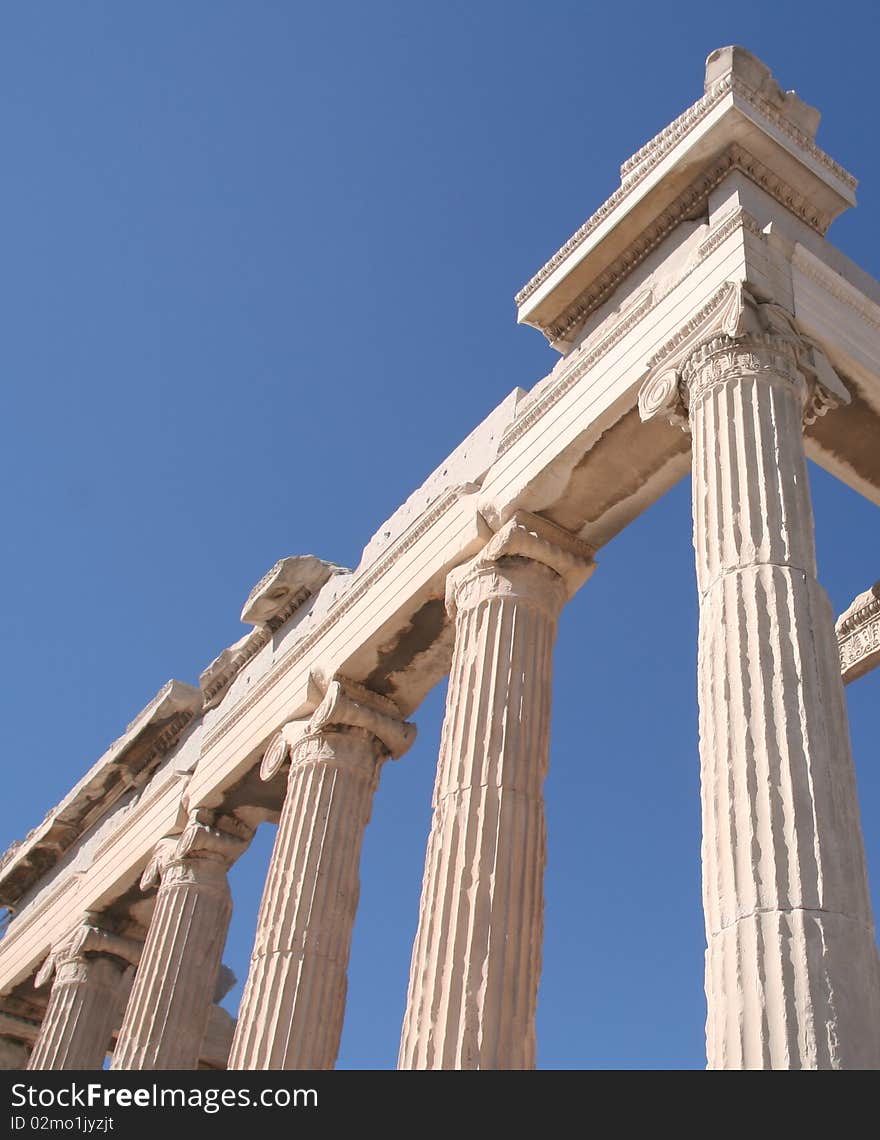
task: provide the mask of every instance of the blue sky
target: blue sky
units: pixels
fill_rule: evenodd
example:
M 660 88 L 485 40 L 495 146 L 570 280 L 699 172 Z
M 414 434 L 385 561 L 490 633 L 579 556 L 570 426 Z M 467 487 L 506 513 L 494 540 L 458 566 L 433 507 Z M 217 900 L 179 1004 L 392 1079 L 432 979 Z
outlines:
M 56 3 L 7 7 L 0 51 L 3 228 L 0 491 L 5 522 L 2 595 L 5 792 L 0 808 L 0 848 L 35 825 L 170 676 L 194 683 L 203 667 L 244 632 L 237 615 L 250 588 L 279 556 L 309 552 L 352 567 L 374 529 L 514 386 L 532 387 L 555 359 L 538 332 L 516 326 L 512 295 L 616 186 L 618 165 L 701 94 L 704 56 L 723 43 L 742 42 L 824 113 L 818 142 L 860 178 L 859 206 L 834 224 L 829 237 L 868 271 L 880 276 L 880 155 L 875 144 L 877 9 L 866 2 L 847 5 L 846 20 L 828 19 L 827 4 L 609 5 L 568 2 L 387 3 Z M 538 1013 L 541 1068 L 703 1068 L 704 1058 L 695 667 L 696 609 L 687 481 L 683 482 L 599 555 L 599 570 L 563 614 L 556 656 L 544 969 Z M 419 742 L 403 760 L 386 766 L 366 840 L 340 1068 L 394 1067 L 415 923 L 444 695 L 441 686 L 418 712 Z M 820 572 L 837 612 L 880 576 L 877 508 L 813 470 Z M 880 776 L 876 743 L 879 672 L 847 690 L 876 909 L 880 903 Z M 233 875 L 236 909 L 225 958 L 243 981 L 272 830 L 264 827 Z

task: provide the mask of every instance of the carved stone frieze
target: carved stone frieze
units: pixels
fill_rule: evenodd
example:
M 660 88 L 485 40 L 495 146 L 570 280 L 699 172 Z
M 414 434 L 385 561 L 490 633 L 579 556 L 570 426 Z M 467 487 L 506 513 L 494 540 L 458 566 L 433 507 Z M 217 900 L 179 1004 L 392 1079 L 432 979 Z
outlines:
M 844 684 L 853 681 L 880 666 L 880 580 L 868 590 L 857 596 L 847 610 L 836 620 L 836 630 L 841 661 L 841 668 Z

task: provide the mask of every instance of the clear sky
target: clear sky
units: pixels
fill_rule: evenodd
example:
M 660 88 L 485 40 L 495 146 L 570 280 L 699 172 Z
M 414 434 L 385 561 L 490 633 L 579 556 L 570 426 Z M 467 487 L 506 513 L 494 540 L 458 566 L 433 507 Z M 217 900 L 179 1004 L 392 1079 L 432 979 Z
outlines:
M 377 526 L 514 386 L 533 387 L 555 360 L 539 333 L 516 324 L 512 295 L 618 184 L 618 164 L 702 94 L 704 56 L 723 43 L 742 42 L 823 114 L 819 144 L 860 178 L 860 206 L 835 223 L 829 237 L 868 271 L 880 276 L 880 152 L 877 147 L 876 5 L 857 1 L 837 20 L 824 3 L 632 4 L 505 0 L 392 3 L 56 2 L 5 6 L 0 54 L 3 231 L 0 282 L 3 531 L 2 652 L 4 792 L 0 806 L 0 849 L 36 825 L 170 676 L 196 684 L 201 669 L 245 631 L 237 617 L 249 589 L 280 556 L 308 552 L 352 567 Z M 599 554 L 599 570 L 563 613 L 557 650 L 551 769 L 545 956 L 538 1016 L 541 1068 L 700 1068 L 704 1066 L 698 767 L 695 689 L 696 605 L 686 480 Z M 394 1068 L 416 917 L 444 693 L 436 689 L 416 716 L 420 739 L 406 758 L 385 768 L 365 846 L 340 1068 Z M 818 470 L 812 471 L 821 575 L 837 613 L 880 576 L 877 509 Z M 880 757 L 876 746 L 880 671 L 847 690 L 876 908 L 880 905 Z M 236 908 L 225 959 L 243 981 L 272 833 L 266 826 L 233 874 Z

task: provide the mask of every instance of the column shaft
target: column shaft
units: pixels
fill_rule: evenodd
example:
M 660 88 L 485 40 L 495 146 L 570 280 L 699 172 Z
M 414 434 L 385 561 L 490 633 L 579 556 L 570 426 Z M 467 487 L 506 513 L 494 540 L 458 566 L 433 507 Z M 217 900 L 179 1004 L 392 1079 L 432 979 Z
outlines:
M 708 1067 L 712 1068 L 860 1068 L 880 1065 L 880 1012 L 877 959 L 832 607 L 816 579 L 812 515 L 802 432 L 807 386 L 791 347 L 770 336 L 736 343 L 723 336 L 698 350 L 686 368 L 694 449 L 693 501 L 697 573 L 700 596 L 699 685 L 703 823 L 704 899 L 708 947 L 706 965 Z
M 172 840 L 166 853 L 160 850 L 141 884 L 148 887 L 154 876 L 161 876 L 155 909 L 113 1057 L 113 1069 L 196 1070 L 210 1014 L 233 904 L 227 878 L 227 866 L 245 849 L 246 839 L 217 830 L 196 818 L 178 840 Z
M 136 964 L 142 947 L 140 943 L 116 935 L 89 923 L 78 927 L 54 949 L 37 975 L 36 984 L 40 985 L 54 974 L 54 981 L 45 1015 L 27 1067 L 31 1069 L 102 1069 L 112 1035 L 119 1024 L 123 1003 L 129 989 L 128 966 Z
M 434 806 L 398 1067 L 406 1069 L 530 1069 L 536 1064 L 535 1019 L 542 950 L 545 819 L 542 787 L 549 759 L 552 656 L 558 616 L 567 595 L 566 581 L 552 566 L 564 552 L 534 535 L 549 525 L 519 515 L 491 541 L 481 557 L 451 580 L 449 596 L 456 613 L 456 636 L 434 795 Z M 587 566 L 588 548 L 578 543 L 576 560 L 567 550 L 564 562 Z M 555 539 L 576 541 L 551 527 Z
M 251 964 L 229 1062 L 229 1069 L 332 1069 L 335 1063 L 343 1023 L 351 936 L 358 902 L 360 852 L 382 763 L 389 754 L 401 755 L 415 732 L 389 715 L 390 702 L 382 702 L 385 713 L 351 700 L 335 681 L 304 735 L 293 748 L 289 781 L 261 906 Z M 359 700 L 381 703 L 360 690 Z

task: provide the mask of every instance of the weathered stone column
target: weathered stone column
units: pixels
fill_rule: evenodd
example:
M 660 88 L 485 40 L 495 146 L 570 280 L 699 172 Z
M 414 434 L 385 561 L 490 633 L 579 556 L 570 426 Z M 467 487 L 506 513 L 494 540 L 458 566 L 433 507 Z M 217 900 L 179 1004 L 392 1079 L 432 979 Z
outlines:
M 192 813 L 188 825 L 180 836 L 161 841 L 141 880 L 142 889 L 149 889 L 160 881 L 155 908 L 113 1056 L 112 1069 L 196 1070 L 213 1002 L 215 987 L 232 910 L 232 900 L 227 878 L 228 867 L 243 853 L 253 834 L 250 828 L 228 816 L 216 822 L 213 812 L 199 810 Z
M 289 725 L 272 741 L 263 760 L 263 778 L 271 778 L 290 754 L 289 781 L 258 920 L 254 949 L 229 1061 L 229 1069 L 332 1069 L 335 1062 L 343 1023 L 350 944 L 359 893 L 359 863 L 363 834 L 369 817 L 382 763 L 389 756 L 400 757 L 414 740 L 415 726 L 402 723 L 394 703 L 351 682 L 335 680 L 301 736 L 301 726 Z
M 54 982 L 43 1022 L 27 1067 L 31 1069 L 87 1070 L 102 1069 L 113 1031 L 119 1024 L 122 1013 L 122 1004 L 128 991 L 127 969 L 137 963 L 142 947 L 141 943 L 111 933 L 86 921 L 54 948 L 35 979 L 36 986 L 44 984 L 54 974 Z
M 802 433 L 803 420 L 846 398 L 823 356 L 789 332 L 774 306 L 761 306 L 759 330 L 743 336 L 714 335 L 693 350 L 680 371 L 678 398 L 684 400 L 693 434 L 693 503 L 697 576 L 700 601 L 699 681 L 703 827 L 703 887 L 708 948 L 706 967 L 708 1065 L 713 1069 L 774 1068 L 784 1069 L 869 1068 L 880 1066 L 880 995 L 877 958 L 833 614 L 828 599 L 817 582 L 812 514 Z
M 551 700 L 552 654 L 559 613 L 567 597 L 587 578 L 594 567 L 591 548 L 547 521 L 521 512 L 500 529 L 477 558 L 449 575 L 446 604 L 455 617 L 456 635 L 434 796 L 434 813 L 429 840 L 399 1060 L 401 1069 L 529 1069 L 535 1066 L 535 1018 L 542 949 L 545 820 L 542 788 L 548 765 Z

